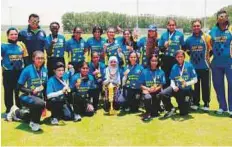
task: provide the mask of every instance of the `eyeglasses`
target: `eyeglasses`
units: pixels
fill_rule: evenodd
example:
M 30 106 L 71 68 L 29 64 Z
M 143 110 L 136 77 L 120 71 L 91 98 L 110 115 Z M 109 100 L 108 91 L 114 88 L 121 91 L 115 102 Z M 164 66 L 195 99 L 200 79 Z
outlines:
M 36 60 L 44 60 L 46 58 L 42 57 L 35 57 Z
M 109 63 L 117 63 L 117 61 L 112 61 Z

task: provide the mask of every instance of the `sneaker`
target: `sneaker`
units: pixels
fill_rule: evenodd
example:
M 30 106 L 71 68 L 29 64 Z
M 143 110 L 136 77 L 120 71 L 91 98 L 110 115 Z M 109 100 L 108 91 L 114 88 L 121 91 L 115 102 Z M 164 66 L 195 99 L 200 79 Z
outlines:
M 59 122 L 57 118 L 52 118 L 51 120 L 51 124 L 54 125 L 58 125 Z
M 150 121 L 152 118 L 150 114 L 148 114 L 144 115 L 145 116 L 141 119 L 144 121 Z
M 81 117 L 79 114 L 74 114 L 74 120 L 75 122 L 80 121 L 81 121 L 82 118 Z
M 19 121 L 20 119 L 16 117 L 15 111 L 19 109 L 17 106 L 13 105 L 11 108 L 9 113 L 7 114 L 6 119 L 7 121 L 11 121 L 16 120 L 14 121 Z
M 219 109 L 215 112 L 220 115 L 223 114 L 224 110 L 223 112 L 223 109 Z
M 40 125 L 37 123 L 35 123 L 31 121 L 29 125 L 31 127 L 32 131 L 39 131 L 40 129 Z
M 199 107 L 197 105 L 193 105 L 189 107 L 194 110 L 198 110 Z
M 175 108 L 172 108 L 171 111 L 167 112 L 164 116 L 164 118 L 167 118 L 172 116 L 172 114 L 173 116 L 175 112 Z
M 231 117 L 232 119 L 232 111 L 228 111 L 229 115 L 229 117 Z
M 129 112 L 130 110 L 130 108 L 126 108 L 125 111 L 125 112 Z
M 209 107 L 203 107 L 200 109 L 206 112 L 210 111 L 209 110 Z

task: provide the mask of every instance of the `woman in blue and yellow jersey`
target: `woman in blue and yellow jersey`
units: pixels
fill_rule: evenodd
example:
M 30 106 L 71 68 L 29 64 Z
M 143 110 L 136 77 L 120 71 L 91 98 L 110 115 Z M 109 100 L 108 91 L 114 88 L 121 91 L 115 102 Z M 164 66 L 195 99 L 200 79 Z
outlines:
M 88 54 L 91 55 L 92 52 L 97 52 L 100 56 L 100 61 L 104 63 L 104 52 L 103 45 L 104 45 L 106 41 L 105 38 L 101 37 L 101 36 L 103 33 L 103 29 L 99 26 L 94 26 L 92 31 L 93 37 L 88 38 L 87 42 L 88 52 L 89 50 Z
M 20 96 L 20 100 L 23 105 L 29 108 L 30 112 L 30 122 L 29 126 L 31 127 L 32 131 L 36 131 L 40 130 L 40 120 L 42 113 L 42 112 L 45 107 L 45 102 L 44 100 L 46 96 L 45 90 L 46 92 L 46 85 L 48 77 L 47 73 L 47 69 L 44 66 L 44 53 L 41 51 L 35 51 L 32 56 L 33 64 L 28 65 L 26 68 L 24 68 L 19 78 L 18 83 L 19 90 L 24 93 Z
M 99 109 L 98 108 L 99 96 L 102 90 L 102 86 L 103 80 L 105 76 L 105 64 L 101 62 L 100 61 L 100 57 L 99 53 L 94 51 L 95 52 L 92 52 L 91 58 L 91 62 L 89 64 L 89 73 L 93 76 L 95 81 L 96 87 L 95 91 L 93 91 L 94 96 L 95 95 L 93 100 L 93 104 L 95 112 Z
M 47 61 L 48 73 L 48 77 L 51 77 L 53 74 L 53 69 L 57 62 L 61 62 L 65 65 L 64 55 L 65 53 L 65 37 L 63 35 L 59 34 L 58 33 L 60 26 L 58 22 L 53 22 L 50 24 L 50 28 L 51 34 L 46 37 L 46 44 L 45 46 L 47 54 Z
M 93 116 L 94 115 L 93 98 L 93 94 L 92 90 L 97 88 L 96 87 L 96 86 L 93 76 L 89 74 L 89 67 L 87 62 L 83 61 L 81 62 L 80 63 L 80 73 L 77 73 L 72 76 L 69 84 L 73 94 L 71 95 L 73 96 L 72 101 L 73 106 L 74 110 L 74 121 L 80 121 L 81 119 L 81 115 Z
M 24 57 L 28 56 L 27 51 L 27 50 L 24 44 L 20 42 L 18 42 L 18 30 L 15 28 L 9 28 L 7 31 L 7 36 L 8 42 L 6 43 L 2 43 L 1 46 L 1 53 L 2 61 L 1 59 L 2 65 L 3 82 L 4 92 L 4 100 L 6 109 L 6 113 L 8 113 L 13 105 L 13 93 L 15 94 L 15 98 L 16 106 L 20 107 L 19 94 L 19 92 L 16 87 L 17 87 L 17 82 L 20 75 L 21 71 L 24 67 L 24 63 L 23 58 Z
M 70 60 L 72 64 L 74 67 L 76 71 L 78 67 L 78 62 L 83 61 L 85 61 L 85 57 L 84 55 L 87 50 L 87 46 L 85 41 L 81 36 L 82 32 L 83 32 L 81 28 L 77 27 L 76 26 L 73 30 L 73 34 L 71 39 L 66 42 L 66 51 L 68 52 L 69 56 L 69 62 Z
M 123 37 L 119 39 L 118 40 L 121 46 L 122 52 L 124 54 L 126 62 L 126 66 L 128 64 L 129 56 L 128 58 L 129 53 L 133 51 L 137 51 L 137 44 L 133 39 L 132 33 L 129 29 L 125 29 L 123 32 Z
M 143 69 L 143 67 L 139 64 L 138 63 L 138 58 L 137 53 L 133 51 L 129 53 L 129 62 L 127 66 L 125 67 L 123 79 L 122 78 L 125 93 L 126 93 L 125 97 L 126 101 L 125 102 L 125 106 L 124 106 L 126 111 L 137 112 L 139 107 L 139 102 L 141 94 L 140 86 L 139 81 L 138 81 Z
M 217 112 L 219 114 L 221 114 L 228 111 L 228 107 L 229 109 L 229 113 L 231 118 L 232 116 L 232 35 L 229 29 L 230 24 L 228 19 L 228 15 L 226 11 L 222 10 L 217 13 L 217 22 L 216 26 L 213 27 L 210 32 L 212 46 L 213 54 L 213 59 L 211 63 L 212 72 L 212 76 L 214 88 L 216 92 L 219 105 L 219 108 Z M 225 96 L 224 76 L 228 77 L 227 78 L 228 84 L 228 104 L 227 104 Z
M 200 85 L 201 83 L 202 94 L 202 98 L 204 103 L 204 107 L 202 107 L 202 110 L 207 111 L 209 110 L 210 94 L 210 69 L 209 65 L 210 59 L 210 52 L 212 48 L 210 42 L 210 36 L 202 32 L 201 28 L 202 22 L 201 24 L 201 20 L 197 19 L 192 22 L 192 29 L 193 33 L 190 37 L 189 36 L 185 42 L 185 49 L 190 56 L 190 60 L 196 71 L 198 78 L 198 82 L 195 84 L 194 89 L 193 106 L 190 107 L 195 110 L 199 109 L 200 103 Z
M 157 96 L 157 94 L 161 91 L 162 87 L 166 82 L 165 77 L 165 75 L 162 69 L 159 68 L 159 60 L 157 56 L 158 55 L 154 55 L 150 57 L 148 64 L 148 68 L 144 69 L 139 79 L 139 81 L 141 85 L 142 93 L 144 101 L 145 108 L 146 112 L 142 119 L 143 121 L 147 121 L 151 119 L 152 117 L 156 117 L 159 115 L 158 111 L 160 107 L 160 100 Z
M 159 40 L 159 45 L 160 51 L 164 53 L 164 55 L 162 55 L 162 59 L 161 67 L 165 73 L 166 81 L 166 85 L 165 83 L 164 87 L 168 87 L 170 84 L 169 76 L 172 68 L 174 64 L 178 63 L 177 62 L 175 58 L 175 52 L 178 50 L 183 48 L 184 44 L 184 35 L 180 31 L 176 30 L 176 21 L 173 19 L 169 19 L 167 23 L 167 31 L 163 33 Z
M 157 27 L 154 25 L 149 25 L 148 30 L 148 36 L 146 37 L 141 38 L 138 42 L 137 44 L 139 53 L 140 53 L 140 64 L 144 66 L 144 68 L 146 68 L 148 64 L 148 59 L 154 54 L 159 55 L 158 42 L 157 36 L 158 38 Z
M 119 62 L 119 67 L 123 67 L 121 66 L 125 65 L 125 57 L 120 46 L 120 43 L 115 38 L 115 29 L 113 27 L 109 27 L 107 30 L 107 38 L 106 42 L 103 47 L 104 48 L 105 60 L 105 65 L 108 65 L 108 61 L 111 56 L 116 56 Z

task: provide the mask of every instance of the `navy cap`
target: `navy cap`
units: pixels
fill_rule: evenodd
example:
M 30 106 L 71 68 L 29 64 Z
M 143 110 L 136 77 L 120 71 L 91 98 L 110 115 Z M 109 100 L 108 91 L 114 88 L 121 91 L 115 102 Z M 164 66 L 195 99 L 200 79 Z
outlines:
M 157 31 L 157 27 L 154 25 L 149 25 L 148 30 L 149 31 Z

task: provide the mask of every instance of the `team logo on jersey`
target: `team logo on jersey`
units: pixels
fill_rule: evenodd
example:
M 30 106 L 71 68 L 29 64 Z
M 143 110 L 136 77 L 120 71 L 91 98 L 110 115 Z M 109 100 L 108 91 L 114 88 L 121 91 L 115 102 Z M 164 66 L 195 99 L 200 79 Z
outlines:
M 179 40 L 180 36 L 175 36 L 175 40 Z
M 45 72 L 43 72 L 42 75 L 43 77 L 47 77 L 47 73 Z
M 27 32 L 27 36 L 32 36 L 32 33 L 31 32 Z

